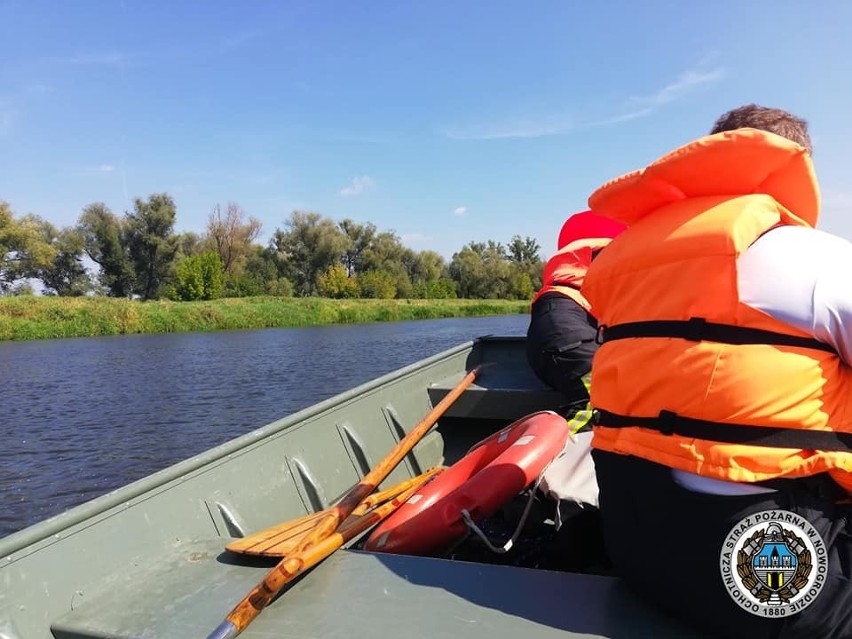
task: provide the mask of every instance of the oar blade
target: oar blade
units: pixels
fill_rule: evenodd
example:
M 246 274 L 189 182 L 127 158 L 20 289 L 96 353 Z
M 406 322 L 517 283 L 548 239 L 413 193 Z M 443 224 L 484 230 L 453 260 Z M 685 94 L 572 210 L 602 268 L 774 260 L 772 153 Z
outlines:
M 293 552 L 304 538 L 322 518 L 332 511 L 327 509 L 296 519 L 280 523 L 229 543 L 225 547 L 228 551 L 246 555 L 272 557 L 282 557 Z M 372 495 L 365 499 L 341 525 L 341 531 L 354 525 L 372 509 L 396 497 L 416 485 L 421 485 L 429 479 L 443 471 L 444 467 L 433 467 L 420 475 L 403 481 L 392 487 Z
M 330 511 L 324 510 L 295 519 L 280 523 L 229 543 L 225 547 L 228 551 L 243 554 L 267 556 L 267 548 L 281 544 L 287 544 L 288 540 L 295 539 L 294 545 L 323 517 Z
M 283 557 L 294 552 L 306 535 L 313 531 L 315 523 L 327 512 L 323 511 L 312 518 L 309 523 L 297 526 L 278 534 L 272 535 L 265 538 L 255 538 L 251 543 L 242 543 L 244 539 L 238 540 L 226 546 L 228 550 L 246 555 L 270 557 Z M 340 527 L 341 533 L 362 518 L 352 514 Z

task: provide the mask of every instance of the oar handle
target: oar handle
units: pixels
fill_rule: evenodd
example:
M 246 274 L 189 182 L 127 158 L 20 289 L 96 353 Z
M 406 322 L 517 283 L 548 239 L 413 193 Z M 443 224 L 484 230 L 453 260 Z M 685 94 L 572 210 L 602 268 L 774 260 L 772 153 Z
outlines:
M 336 507 L 341 515 L 341 521 L 348 517 L 361 501 L 368 497 L 397 465 L 413 448 L 446 410 L 476 378 L 482 368 L 481 365 L 476 367 L 463 378 L 412 430 L 399 441 L 395 446 L 339 503 Z
M 207 639 L 234 639 L 239 635 L 239 631 L 235 625 L 229 620 L 225 620 L 209 635 Z
M 333 532 L 317 544 L 293 553 L 284 558 L 249 595 L 236 606 L 225 620 L 206 639 L 235 639 L 261 611 L 268 601 L 284 586 L 331 554 L 343 544 L 382 520 L 404 503 L 427 481 L 428 477 L 422 476 L 419 480 L 394 498 L 362 517 L 343 532 Z

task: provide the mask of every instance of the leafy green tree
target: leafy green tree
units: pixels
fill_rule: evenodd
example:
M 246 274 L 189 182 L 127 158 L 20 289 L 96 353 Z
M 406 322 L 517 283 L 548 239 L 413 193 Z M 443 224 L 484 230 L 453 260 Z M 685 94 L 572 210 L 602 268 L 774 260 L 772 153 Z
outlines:
M 268 282 L 267 281 L 265 293 L 269 295 L 279 297 L 294 297 L 294 289 L 292 283 L 287 279 L 283 277 L 280 277 Z
M 531 297 L 533 293 L 541 287 L 541 281 L 544 264 L 540 256 L 540 245 L 532 238 L 528 237 L 522 238 L 518 235 L 514 235 L 508 246 L 508 253 L 512 271 L 511 282 L 511 294 L 518 299 L 526 299 Z M 529 295 L 523 294 L 528 288 L 532 291 Z
M 433 281 L 441 278 L 447 275 L 447 266 L 443 257 L 435 251 L 425 250 L 416 253 L 410 250 L 403 258 L 410 278 L 413 283 Z
M 176 209 L 173 199 L 166 193 L 150 195 L 146 202 L 140 198 L 134 199 L 134 211 L 126 216 L 126 245 L 135 269 L 136 277 L 134 284 L 134 292 L 140 295 L 143 300 L 155 299 L 159 295 L 161 287 L 165 284 L 177 253 L 178 243 L 173 230 L 176 214 Z
M 396 281 L 393 275 L 386 272 L 375 270 L 360 273 L 357 277 L 361 292 L 361 296 L 365 298 L 384 299 L 390 299 L 394 298 L 397 292 L 396 285 Z
M 402 244 L 400 239 L 394 231 L 386 231 L 377 234 L 363 254 L 360 266 L 360 272 L 376 271 L 384 273 L 390 276 L 396 291 L 396 296 L 400 298 L 409 298 L 412 293 L 412 282 L 406 266 L 406 258 L 413 252 Z
M 82 257 L 84 253 L 84 238 L 77 228 L 68 228 L 57 230 L 50 224 L 45 222 L 42 228 L 43 236 L 54 248 L 56 252 L 51 264 L 40 267 L 37 271 L 37 276 L 42 282 L 46 293 L 61 296 L 84 296 L 92 290 L 92 281 L 82 261 Z
M 274 250 L 283 275 L 293 282 L 296 292 L 300 295 L 314 295 L 317 291 L 317 277 L 335 264 L 340 263 L 348 242 L 347 237 L 333 221 L 317 213 L 294 211 L 285 225 L 287 230 L 276 229 L 271 240 L 271 246 Z
M 224 276 L 224 272 L 219 255 L 211 250 L 200 254 L 185 257 L 177 264 L 173 289 L 175 298 L 184 301 L 208 300 L 217 299 L 222 291 Z
M 175 261 L 181 258 L 203 253 L 206 249 L 206 245 L 205 238 L 197 233 L 189 231 L 176 234 L 175 238 L 177 249 Z
M 268 295 L 283 297 L 292 297 L 294 293 L 293 285 L 289 279 L 284 275 L 286 266 L 279 258 L 276 250 L 271 247 L 262 247 L 258 245 L 252 245 L 246 259 L 244 268 L 238 272 L 226 274 L 223 297 L 238 297 Z
M 50 265 L 56 256 L 56 249 L 44 237 L 44 221 L 32 214 L 16 220 L 8 203 L 0 201 L 0 293 L 7 293 L 15 289 L 24 280 L 37 277 L 41 269 Z
M 541 262 L 539 253 L 541 248 L 534 238 L 526 237 L 522 239 L 519 235 L 514 235 L 507 248 L 509 259 L 515 262 L 524 263 L 537 263 Z
M 317 288 L 320 296 L 339 299 L 344 298 L 356 298 L 361 293 L 358 280 L 353 277 L 348 277 L 347 270 L 342 264 L 334 264 L 328 268 L 325 272 L 319 275 L 317 279 Z
M 436 299 L 456 299 L 457 297 L 456 284 L 448 277 L 443 277 L 439 279 L 427 282 L 427 291 L 429 298 Z
M 413 290 L 412 297 L 420 299 L 457 299 L 456 285 L 454 281 L 448 277 L 423 282 L 419 282 L 413 286 Z
M 501 244 L 490 240 L 486 243 L 471 242 L 460 251 L 454 254 L 449 268 L 452 279 L 456 282 L 459 295 L 464 298 L 495 299 L 507 299 L 509 295 L 510 284 L 509 280 L 510 270 L 505 249 Z
M 339 223 L 339 227 L 345 235 L 347 239 L 346 246 L 342 257 L 343 263 L 346 268 L 348 276 L 351 277 L 362 270 L 362 262 L 364 253 L 372 244 L 377 234 L 377 228 L 373 223 L 359 224 L 348 218 Z
M 206 300 L 219 299 L 223 287 L 224 277 L 224 269 L 219 256 L 216 252 L 208 251 L 206 252 L 192 256 L 186 259 L 197 260 L 201 273 L 203 285 L 203 293 L 201 299 Z
M 83 238 L 83 248 L 88 257 L 99 266 L 98 280 L 109 296 L 126 298 L 132 295 L 136 272 L 125 243 L 125 221 L 116 217 L 103 203 L 93 203 L 84 208 L 78 222 L 77 230 Z
M 456 297 L 455 286 L 450 279 L 446 262 L 440 254 L 430 250 L 416 252 L 410 250 L 402 257 L 412 284 L 411 296 L 416 298 L 433 299 Z
M 531 299 L 534 293 L 532 281 L 528 273 L 516 270 L 510 274 L 508 296 L 514 299 Z

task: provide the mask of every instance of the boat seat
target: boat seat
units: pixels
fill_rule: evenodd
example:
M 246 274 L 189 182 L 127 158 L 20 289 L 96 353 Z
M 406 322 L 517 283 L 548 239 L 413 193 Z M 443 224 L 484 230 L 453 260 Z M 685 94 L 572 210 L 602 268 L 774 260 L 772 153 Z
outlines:
M 448 417 L 458 417 L 478 419 L 493 419 L 514 421 L 539 410 L 554 410 L 567 403 L 564 395 L 546 386 L 530 374 L 520 374 L 516 371 L 503 374 L 498 370 L 493 372 L 487 371 L 474 383 L 470 385 L 448 409 L 445 414 Z M 436 406 L 454 387 L 461 378 L 456 378 L 428 387 L 428 393 L 432 404 Z
M 503 638 L 532 637 L 536 639 L 615 638 L 691 639 L 701 637 L 643 605 L 616 579 L 597 576 L 341 549 L 313 570 L 309 579 L 298 580 L 274 601 L 239 636 L 249 639 L 276 637 L 294 639 L 372 639 L 381 636 L 427 639 Z M 204 639 L 274 564 L 224 553 L 224 537 L 177 545 L 168 556 L 142 560 L 124 568 L 97 593 L 80 598 L 73 610 L 54 622 L 51 629 L 56 639 Z

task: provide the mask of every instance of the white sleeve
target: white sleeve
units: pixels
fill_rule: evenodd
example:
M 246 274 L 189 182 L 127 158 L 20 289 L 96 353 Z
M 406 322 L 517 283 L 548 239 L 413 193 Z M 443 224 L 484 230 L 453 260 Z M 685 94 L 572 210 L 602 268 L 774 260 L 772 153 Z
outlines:
M 818 340 L 833 346 L 846 363 L 852 365 L 852 244 L 846 239 L 810 228 L 785 226 L 773 229 L 760 238 L 739 258 L 738 273 L 740 300 L 745 304 L 808 333 Z

